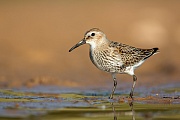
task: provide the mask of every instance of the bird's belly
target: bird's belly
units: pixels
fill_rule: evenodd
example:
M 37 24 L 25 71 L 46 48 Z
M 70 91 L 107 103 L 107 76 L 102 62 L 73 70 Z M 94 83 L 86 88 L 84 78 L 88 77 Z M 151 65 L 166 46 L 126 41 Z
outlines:
M 134 70 L 141 65 L 144 61 L 142 61 L 144 60 L 140 61 L 137 63 L 131 66 L 126 67 L 124 71 L 124 73 L 126 73 L 130 75 L 134 75 Z

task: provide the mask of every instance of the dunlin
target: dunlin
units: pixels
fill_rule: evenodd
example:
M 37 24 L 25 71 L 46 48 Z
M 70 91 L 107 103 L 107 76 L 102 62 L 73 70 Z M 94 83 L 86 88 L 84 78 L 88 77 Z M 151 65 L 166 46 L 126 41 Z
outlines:
M 134 47 L 124 44 L 108 40 L 106 36 L 101 30 L 97 28 L 93 28 L 86 32 L 83 39 L 71 48 L 69 51 L 70 52 L 74 49 L 86 43 L 90 45 L 90 58 L 92 62 L 95 66 L 101 70 L 111 73 L 114 83 L 114 84 L 110 98 L 112 99 L 117 85 L 116 76 L 117 73 L 123 74 L 124 73 L 128 74 L 132 76 L 133 76 L 133 83 L 130 94 L 130 96 L 133 100 L 133 93 L 137 79 L 137 78 L 134 73 L 134 70 L 142 64 L 146 59 L 155 54 L 158 53 L 159 48 L 146 49 L 142 49 Z

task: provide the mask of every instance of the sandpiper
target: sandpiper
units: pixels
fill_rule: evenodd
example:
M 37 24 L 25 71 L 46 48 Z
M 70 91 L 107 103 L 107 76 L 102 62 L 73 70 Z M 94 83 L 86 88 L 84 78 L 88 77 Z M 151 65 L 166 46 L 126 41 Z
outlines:
M 146 49 L 142 49 L 134 47 L 124 44 L 108 40 L 106 36 L 101 30 L 97 28 L 93 28 L 86 32 L 83 39 L 71 48 L 69 51 L 70 52 L 74 49 L 86 43 L 90 45 L 90 58 L 92 62 L 95 66 L 101 70 L 111 73 L 114 83 L 114 84 L 111 95 L 110 94 L 110 99 L 112 99 L 117 85 L 116 76 L 117 73 L 123 74 L 124 73 L 128 74 L 132 76 L 133 76 L 133 83 L 130 94 L 129 94 L 132 99 L 133 99 L 133 93 L 137 79 L 136 75 L 134 74 L 134 70 L 142 64 L 146 59 L 155 54 L 159 52 L 158 50 L 160 50 L 158 48 Z

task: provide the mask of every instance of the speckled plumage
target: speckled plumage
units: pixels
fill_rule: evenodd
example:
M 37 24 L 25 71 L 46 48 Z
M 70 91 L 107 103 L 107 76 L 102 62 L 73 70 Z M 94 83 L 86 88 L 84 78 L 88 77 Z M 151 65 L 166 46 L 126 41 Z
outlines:
M 100 30 L 96 28 L 93 28 L 86 32 L 84 36 L 84 39 L 82 40 L 70 49 L 69 52 L 70 52 L 74 49 L 86 43 L 90 45 L 90 58 L 94 65 L 101 70 L 111 73 L 114 81 L 114 87 L 110 98 L 113 98 L 113 95 L 117 84 L 115 74 L 120 73 L 126 73 L 133 76 L 133 84 L 130 95 L 131 97 L 132 98 L 135 85 L 137 79 L 134 73 L 134 70 L 138 67 L 148 58 L 154 54 L 158 52 L 158 48 L 146 49 L 142 49 L 134 47 L 124 44 L 116 42 L 111 41 L 107 39 L 105 34 Z

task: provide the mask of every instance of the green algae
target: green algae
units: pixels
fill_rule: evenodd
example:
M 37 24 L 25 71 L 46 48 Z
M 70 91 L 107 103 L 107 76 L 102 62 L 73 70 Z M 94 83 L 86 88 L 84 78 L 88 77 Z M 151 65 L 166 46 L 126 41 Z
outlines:
M 80 98 L 84 98 L 85 96 L 84 95 L 76 94 L 60 94 L 59 96 L 63 98 L 71 98 L 75 99 Z
M 18 96 L 24 96 L 26 94 L 22 92 L 15 92 L 11 90 L 7 89 L 9 90 L 0 90 L 0 94 L 1 93 L 5 95 L 9 95 Z

